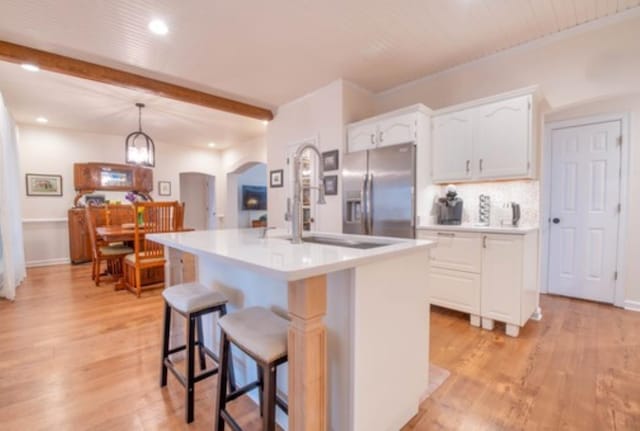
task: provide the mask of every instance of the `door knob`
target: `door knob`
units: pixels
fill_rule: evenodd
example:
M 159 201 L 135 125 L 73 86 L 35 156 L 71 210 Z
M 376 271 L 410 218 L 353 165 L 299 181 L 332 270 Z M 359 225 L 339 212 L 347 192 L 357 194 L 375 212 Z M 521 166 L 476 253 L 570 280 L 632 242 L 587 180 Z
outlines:
M 552 221 L 554 224 L 558 224 L 560 221 L 560 219 L 558 218 L 553 218 Z

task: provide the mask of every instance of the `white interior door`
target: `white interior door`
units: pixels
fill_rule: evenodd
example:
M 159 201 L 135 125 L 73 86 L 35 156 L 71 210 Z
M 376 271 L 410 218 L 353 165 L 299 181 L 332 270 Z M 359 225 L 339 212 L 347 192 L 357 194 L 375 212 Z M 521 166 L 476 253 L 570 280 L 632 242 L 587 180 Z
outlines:
M 619 217 L 621 149 L 618 144 L 621 136 L 621 122 L 613 121 L 554 130 L 551 135 L 552 157 L 551 212 L 549 262 L 549 292 L 574 297 L 610 303 L 614 302 Z
M 204 230 L 208 228 L 209 218 L 209 204 L 208 175 L 197 173 L 180 173 L 180 200 L 185 203 L 184 226 L 198 230 Z
M 207 199 L 208 229 L 216 229 L 217 227 L 216 199 L 215 188 L 215 176 L 207 176 Z

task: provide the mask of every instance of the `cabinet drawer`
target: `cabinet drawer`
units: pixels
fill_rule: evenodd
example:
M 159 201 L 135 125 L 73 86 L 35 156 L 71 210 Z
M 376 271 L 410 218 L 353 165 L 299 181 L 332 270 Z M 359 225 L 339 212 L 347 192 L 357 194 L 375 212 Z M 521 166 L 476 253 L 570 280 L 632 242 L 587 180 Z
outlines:
M 417 235 L 421 238 L 432 240 L 437 242 L 437 246 L 431 250 L 431 266 L 449 269 L 476 273 L 480 273 L 482 262 L 482 246 L 481 235 L 477 233 L 459 232 L 452 232 L 422 231 Z
M 480 315 L 480 296 L 481 276 L 478 274 L 432 267 L 429 276 L 429 297 L 430 303 L 440 306 L 476 315 Z

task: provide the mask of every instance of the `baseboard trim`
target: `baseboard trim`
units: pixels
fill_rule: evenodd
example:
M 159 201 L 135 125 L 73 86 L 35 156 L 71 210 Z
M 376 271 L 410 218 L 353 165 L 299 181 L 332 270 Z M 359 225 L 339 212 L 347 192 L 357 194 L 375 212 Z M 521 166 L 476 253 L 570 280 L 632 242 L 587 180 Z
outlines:
M 624 305 L 624 309 L 630 311 L 640 312 L 640 301 L 626 300 L 625 299 Z
M 57 258 L 55 259 L 35 260 L 26 262 L 26 268 L 38 267 L 58 265 L 70 264 L 70 258 Z

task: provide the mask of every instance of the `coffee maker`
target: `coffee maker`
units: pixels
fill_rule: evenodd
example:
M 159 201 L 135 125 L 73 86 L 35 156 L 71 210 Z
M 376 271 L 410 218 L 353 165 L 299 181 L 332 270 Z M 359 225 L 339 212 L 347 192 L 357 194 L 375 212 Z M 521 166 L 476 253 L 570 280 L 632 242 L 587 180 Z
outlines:
M 446 188 L 446 196 L 438 199 L 436 203 L 437 223 L 443 225 L 460 225 L 462 220 L 463 200 L 457 196 L 457 191 L 455 185 L 448 185 Z

